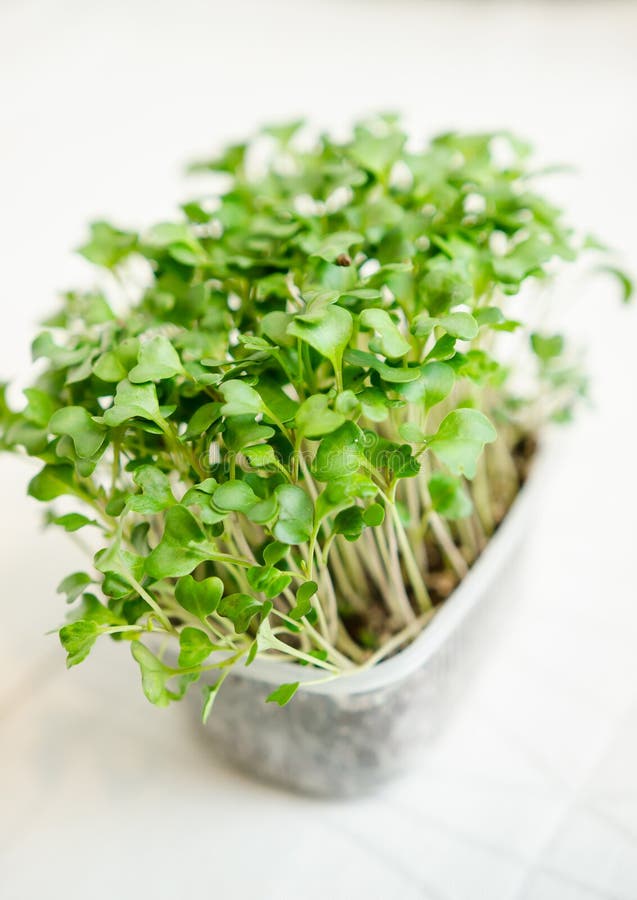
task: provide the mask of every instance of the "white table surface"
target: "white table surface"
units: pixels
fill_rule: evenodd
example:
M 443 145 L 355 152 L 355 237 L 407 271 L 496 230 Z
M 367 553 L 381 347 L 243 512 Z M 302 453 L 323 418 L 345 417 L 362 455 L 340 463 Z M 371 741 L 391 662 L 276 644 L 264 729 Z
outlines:
M 153 897 L 275 898 L 430 898 L 434 900 L 635 900 L 637 896 L 637 531 L 635 310 L 620 309 L 610 285 L 600 279 L 571 305 L 585 320 L 594 401 L 567 435 L 544 487 L 544 501 L 512 575 L 498 584 L 516 608 L 503 641 L 485 651 L 484 666 L 450 726 L 412 774 L 370 799 L 343 803 L 309 801 L 255 783 L 215 763 L 187 709 L 156 710 L 143 699 L 132 660 L 117 645 L 104 645 L 83 666 L 66 673 L 57 640 L 43 634 L 61 618 L 57 581 L 79 564 L 79 552 L 64 536 L 41 532 L 38 505 L 24 497 L 25 463 L 0 458 L 2 510 L 0 668 L 0 897 L 10 900 Z M 209 2 L 149 0 L 2 0 L 0 6 L 0 246 L 3 326 L 0 330 L 0 378 L 24 378 L 34 322 L 50 308 L 55 290 L 87 276 L 83 262 L 70 256 L 88 218 L 108 215 L 126 224 L 163 216 L 185 195 L 177 164 L 251 128 L 256 123 L 306 112 L 321 124 L 340 125 L 362 110 L 401 108 L 420 132 L 504 125 L 523 132 L 541 146 L 543 159 L 575 161 L 579 176 L 555 181 L 554 192 L 578 221 L 614 244 L 637 271 L 635 161 L 637 157 L 637 5 L 620 3 L 354 2 Z

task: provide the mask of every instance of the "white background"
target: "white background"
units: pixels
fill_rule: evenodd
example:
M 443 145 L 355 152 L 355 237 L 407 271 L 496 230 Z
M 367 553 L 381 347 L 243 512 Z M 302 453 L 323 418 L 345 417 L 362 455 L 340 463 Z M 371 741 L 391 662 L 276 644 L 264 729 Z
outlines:
M 66 673 L 56 638 L 43 636 L 62 616 L 57 581 L 79 564 L 78 553 L 65 537 L 40 532 L 40 511 L 23 494 L 28 471 L 20 460 L 0 459 L 2 501 L 0 671 L 0 896 L 13 900 L 148 897 L 407 898 L 442 900 L 634 900 L 637 896 L 637 594 L 634 564 L 637 548 L 635 309 L 621 309 L 614 286 L 600 278 L 568 298 L 570 323 L 587 337 L 594 402 L 567 434 L 544 487 L 543 503 L 512 575 L 499 585 L 517 609 L 503 642 L 486 650 L 481 674 L 448 731 L 413 774 L 369 800 L 319 804 L 256 784 L 215 764 L 186 709 L 154 710 L 142 697 L 136 670 L 120 646 L 105 646 L 81 667 Z M 186 193 L 178 165 L 268 121 L 304 113 L 320 125 L 340 126 L 367 110 L 400 109 L 416 132 L 507 126 L 533 139 L 545 160 L 574 162 L 580 171 L 551 185 L 581 227 L 597 231 L 637 271 L 635 162 L 637 158 L 637 7 L 628 3 L 362 2 L 211 2 L 148 0 L 0 0 L 0 378 L 25 378 L 34 323 L 51 308 L 56 291 L 86 277 L 85 265 L 69 251 L 82 240 L 86 220 L 104 215 L 134 226 L 167 214 Z

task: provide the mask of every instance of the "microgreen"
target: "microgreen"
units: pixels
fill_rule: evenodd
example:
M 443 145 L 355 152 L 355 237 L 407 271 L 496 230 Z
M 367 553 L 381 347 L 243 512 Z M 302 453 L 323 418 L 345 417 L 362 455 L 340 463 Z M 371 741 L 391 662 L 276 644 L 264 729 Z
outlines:
M 161 706 L 180 699 L 191 684 L 202 679 L 204 721 L 229 671 L 262 655 L 313 668 L 312 679 L 332 678 L 383 658 L 414 635 L 416 618 L 443 600 L 439 585 L 458 583 L 492 534 L 522 485 L 530 450 L 547 420 L 566 420 L 586 385 L 565 339 L 539 314 L 532 286 L 575 258 L 580 243 L 555 207 L 539 193 L 528 147 L 508 134 L 445 134 L 414 152 L 394 116 L 357 124 L 349 140 L 296 141 L 302 123 L 266 129 L 257 139 L 268 144 L 271 159 L 259 176 L 249 166 L 251 140 L 195 166 L 199 172 L 223 172 L 228 183 L 213 203 L 195 198 L 173 219 L 135 232 L 97 221 L 81 251 L 109 288 L 70 292 L 32 345 L 39 372 L 19 412 L 0 401 L 0 447 L 27 455 L 40 465 L 29 482 L 29 495 L 47 505 L 47 522 L 82 535 L 95 551 L 92 567 L 65 577 L 58 589 L 68 602 L 68 619 L 58 632 L 70 667 L 83 661 L 105 635 L 130 645 L 147 699 Z M 267 700 L 283 707 L 303 685 L 302 679 L 276 687 Z M 633 289 L 627 276 L 604 256 L 597 266 L 618 278 L 625 299 Z M 493 151 L 494 139 L 510 144 L 510 161 L 503 169 Z M 149 275 L 143 289 L 130 271 L 141 260 Z M 587 240 L 582 251 L 600 254 L 599 245 Z M 529 382 L 523 392 L 516 386 L 518 370 Z

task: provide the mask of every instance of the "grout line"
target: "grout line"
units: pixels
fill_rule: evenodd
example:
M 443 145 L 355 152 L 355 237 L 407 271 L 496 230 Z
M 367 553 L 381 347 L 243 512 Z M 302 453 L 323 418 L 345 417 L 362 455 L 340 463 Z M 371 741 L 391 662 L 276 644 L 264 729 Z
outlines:
M 553 875 L 553 869 L 542 862 L 542 858 L 555 842 L 559 834 L 564 828 L 570 814 L 577 808 L 582 789 L 588 785 L 617 740 L 618 734 L 623 728 L 624 723 L 635 711 L 636 705 L 634 700 L 629 708 L 620 719 L 612 735 L 605 741 L 588 770 L 569 791 L 571 795 L 558 819 L 548 833 L 541 847 L 535 856 L 535 871 L 545 871 Z M 523 893 L 529 885 L 529 876 L 534 873 L 531 869 L 523 878 L 511 900 L 523 900 Z M 604 900 L 625 900 L 625 898 L 614 898 L 606 892 L 603 896 Z M 566 881 L 569 877 L 560 872 L 561 879 Z M 584 887 L 583 882 L 579 886 Z M 597 887 L 592 889 L 598 891 Z
M 366 852 L 371 852 L 375 858 L 381 860 L 388 870 L 394 872 L 410 885 L 425 893 L 422 900 L 453 900 L 449 895 L 441 893 L 439 888 L 435 887 L 424 880 L 421 874 L 406 866 L 403 860 L 399 859 L 392 853 L 387 851 L 386 847 L 371 840 L 365 835 L 355 830 L 343 827 L 342 823 L 338 822 L 327 830 L 331 832 L 333 827 Z

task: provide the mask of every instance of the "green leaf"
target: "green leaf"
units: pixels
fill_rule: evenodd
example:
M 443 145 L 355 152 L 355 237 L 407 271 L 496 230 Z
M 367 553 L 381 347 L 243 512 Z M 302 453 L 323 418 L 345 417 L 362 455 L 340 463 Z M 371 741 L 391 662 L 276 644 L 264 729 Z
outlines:
M 131 586 L 125 578 L 115 573 L 107 572 L 104 576 L 101 587 L 103 594 L 108 597 L 119 600 L 126 598 L 133 598 L 135 592 Z M 147 603 L 140 598 L 134 598 L 134 602 L 139 604 L 143 611 L 147 611 Z
M 57 405 L 53 398 L 43 391 L 33 388 L 28 388 L 24 390 L 24 394 L 28 402 L 23 414 L 28 421 L 41 428 L 47 428 L 50 419 L 54 413 Z
M 169 705 L 171 697 L 166 685 L 167 680 L 172 674 L 171 670 L 166 666 L 144 645 L 137 640 L 131 643 L 131 653 L 140 667 L 143 691 L 147 699 L 155 705 L 162 707 Z
M 92 370 L 96 377 L 108 383 L 118 382 L 126 378 L 127 371 L 116 353 L 112 351 L 107 351 L 98 357 L 93 365 Z
M 448 334 L 446 334 L 438 339 L 426 357 L 427 361 L 443 361 L 451 358 L 455 353 L 455 345 L 457 339 Z
M 285 484 L 278 487 L 275 492 L 279 506 L 279 513 L 277 522 L 273 530 L 274 535 L 277 540 L 286 544 L 301 544 L 308 540 L 312 532 L 313 520 L 313 506 L 309 497 L 301 487 L 295 485 Z
M 439 320 L 435 317 L 431 317 L 428 312 L 423 312 L 416 316 L 411 323 L 411 332 L 418 337 L 425 337 L 429 336 L 436 326 Z
M 352 365 L 375 370 L 381 377 L 385 381 L 391 384 L 407 383 L 417 380 L 420 375 L 420 367 L 403 367 L 391 366 L 381 361 L 371 353 L 353 349 L 348 349 L 344 355 L 345 361 Z
M 264 335 L 279 346 L 291 347 L 294 343 L 294 339 L 289 335 L 287 330 L 289 325 L 293 319 L 291 315 L 279 310 L 274 310 L 265 315 L 261 321 L 261 329 Z
M 295 682 L 281 685 L 267 697 L 266 702 L 275 702 L 281 707 L 285 706 L 292 698 L 300 686 L 300 682 Z
M 378 339 L 370 345 L 371 349 L 391 359 L 399 358 L 410 352 L 411 346 L 401 333 L 398 327 L 387 311 L 377 308 L 369 308 L 363 310 L 360 316 L 360 323 L 363 327 L 373 329 L 378 335 Z
M 154 225 L 145 236 L 145 241 L 149 246 L 165 249 L 177 261 L 187 266 L 195 266 L 207 263 L 207 257 L 201 245 L 192 232 L 188 224 L 167 222 Z
M 245 481 L 231 480 L 220 485 L 214 492 L 212 496 L 215 506 L 219 509 L 225 511 L 234 511 L 247 513 L 253 505 L 257 503 L 259 499 L 250 486 Z
M 633 281 L 627 272 L 615 266 L 607 265 L 599 267 L 601 271 L 611 275 L 618 281 L 622 291 L 622 298 L 625 303 L 629 303 L 634 294 L 635 286 Z
M 250 446 L 264 440 L 268 440 L 276 434 L 272 427 L 260 424 L 254 420 L 254 415 L 249 416 L 243 415 L 241 416 L 234 416 L 226 420 L 226 426 L 223 435 L 224 442 L 228 449 L 239 452 Z
M 178 374 L 185 374 L 179 355 L 169 340 L 161 335 L 157 335 L 141 345 L 139 352 L 138 363 L 129 373 L 128 378 L 133 383 L 154 382 L 173 377 Z
M 342 534 L 348 541 L 354 541 L 359 538 L 365 526 L 362 507 L 357 506 L 350 506 L 338 512 L 334 519 L 333 526 L 333 531 L 337 534 Z
M 175 499 L 173 495 L 169 480 L 165 473 L 153 465 L 144 465 L 135 470 L 133 478 L 135 482 L 142 490 L 142 494 L 131 497 L 128 503 L 130 509 L 141 514 L 156 514 L 175 504 Z
M 313 474 L 320 481 L 326 481 L 355 474 L 365 462 L 365 456 L 363 446 L 363 433 L 359 427 L 351 422 L 345 422 L 342 426 L 322 439 L 312 467 Z
M 401 404 L 401 402 L 392 400 L 386 392 L 379 388 L 366 388 L 358 394 L 358 398 L 363 414 L 365 418 L 374 422 L 381 422 L 387 419 L 389 415 L 390 408 Z
M 353 320 L 351 314 L 346 310 L 338 306 L 329 306 L 316 317 L 309 315 L 297 316 L 288 327 L 288 334 L 298 338 L 306 342 L 331 362 L 335 371 L 340 372 L 343 357 L 343 353 L 349 342 L 353 332 Z
M 128 372 L 137 362 L 140 343 L 139 338 L 135 336 L 129 336 L 120 341 L 114 351 L 116 357 Z
M 263 525 L 271 523 L 276 516 L 278 511 L 278 501 L 276 495 L 274 494 L 269 497 L 256 503 L 247 510 L 246 514 L 249 519 L 256 524 Z
M 463 518 L 471 514 L 473 507 L 471 500 L 463 488 L 460 480 L 450 475 L 439 472 L 431 476 L 428 483 L 428 487 L 431 498 L 433 509 L 445 518 L 452 520 Z
M 244 593 L 236 593 L 225 596 L 222 600 L 218 609 L 218 614 L 223 617 L 229 619 L 232 623 L 237 634 L 244 633 L 247 631 L 254 616 L 262 612 L 264 604 L 260 601 L 249 595 Z
M 478 324 L 473 316 L 466 312 L 455 312 L 442 317 L 438 319 L 438 324 L 452 337 L 464 340 L 471 340 L 475 338 L 478 332 Z
M 203 621 L 217 609 L 223 594 L 224 586 L 220 578 L 213 576 L 197 581 L 190 575 L 186 575 L 178 580 L 175 590 L 175 596 L 178 602 L 185 610 Z
M 125 624 L 125 620 L 115 612 L 103 604 L 92 593 L 84 593 L 80 604 L 74 611 L 75 619 L 94 623 L 98 626 L 107 626 Z
M 332 432 L 338 428 L 345 420 L 343 415 L 330 409 L 328 397 L 322 394 L 317 394 L 309 397 L 301 404 L 296 413 L 295 426 L 300 436 L 311 438 L 316 438 Z
M 57 410 L 52 416 L 49 423 L 49 430 L 57 436 L 68 435 L 72 440 L 78 457 L 87 458 L 94 456 L 99 450 L 104 442 L 106 435 L 106 429 L 95 421 L 85 408 L 77 406 L 69 406 Z
M 69 347 L 58 346 L 54 341 L 50 332 L 46 331 L 38 335 L 32 343 L 32 357 L 34 361 L 44 358 L 50 361 L 52 368 L 57 369 L 63 369 L 79 365 L 85 362 L 90 349 L 89 345 L 84 342 L 78 342 L 76 338 L 71 338 Z
M 267 565 L 274 566 L 282 559 L 286 556 L 289 550 L 289 545 L 278 541 L 273 541 L 266 546 L 263 550 L 263 557 L 264 561 Z
M 327 515 L 352 504 L 355 499 L 365 500 L 374 498 L 378 493 L 378 486 L 366 475 L 358 473 L 345 477 L 336 478 L 328 482 L 325 488 L 318 498 L 316 505 L 316 520 L 320 521 Z
M 368 459 L 375 468 L 386 471 L 391 480 L 398 478 L 415 477 L 420 473 L 420 465 L 417 459 L 413 456 L 411 447 L 407 444 L 399 444 L 381 437 L 377 434 L 368 430 L 365 434 L 365 452 Z
M 483 307 L 475 311 L 475 319 L 480 327 L 497 325 L 505 321 L 505 318 L 501 310 L 497 307 L 491 306 Z
M 399 132 L 391 132 L 385 135 L 378 135 L 364 128 L 357 128 L 355 141 L 349 148 L 349 155 L 361 166 L 377 176 L 387 173 L 393 163 L 399 156 L 405 142 L 405 136 Z
M 443 257 L 436 257 L 429 272 L 424 277 L 422 283 L 422 289 L 426 299 L 426 306 L 433 315 L 446 311 L 453 306 L 468 302 L 473 295 L 473 287 L 468 273 L 462 261 L 447 259 Z
M 136 246 L 137 238 L 135 234 L 118 229 L 103 221 L 98 221 L 91 224 L 90 229 L 90 241 L 80 248 L 78 252 L 91 262 L 110 269 L 114 267 L 134 250 Z
M 66 531 L 70 533 L 75 532 L 88 525 L 99 526 L 98 522 L 83 515 L 76 513 L 69 513 L 51 519 L 51 523 L 61 527 Z
M 180 667 L 185 668 L 189 668 L 198 666 L 205 661 L 215 648 L 213 644 L 205 633 L 199 629 L 189 626 L 182 628 L 179 637 L 179 642 L 180 650 L 178 662 Z
M 545 336 L 534 332 L 531 336 L 531 346 L 536 355 L 543 361 L 547 361 L 561 355 L 564 348 L 564 338 L 560 335 Z
M 67 654 L 66 666 L 69 668 L 82 662 L 89 654 L 100 632 L 99 626 L 93 621 L 80 620 L 61 627 L 59 633 L 60 641 Z
M 305 119 L 297 119 L 292 121 L 267 125 L 262 129 L 264 133 L 271 136 L 284 145 L 287 145 L 295 134 L 305 125 Z
M 60 496 L 67 494 L 76 494 L 77 490 L 74 483 L 74 476 L 73 467 L 66 465 L 46 465 L 30 482 L 28 488 L 28 495 L 42 502 L 48 502 Z
M 289 613 L 290 618 L 298 621 L 312 612 L 313 608 L 311 598 L 318 592 L 318 586 L 315 581 L 310 580 L 301 584 L 297 590 L 296 595 L 296 600 L 295 605 Z
M 355 418 L 360 412 L 360 404 L 355 393 L 349 389 L 342 392 L 338 393 L 335 399 L 334 404 L 335 411 L 344 418 Z
M 57 593 L 61 593 L 66 595 L 66 603 L 73 603 L 84 591 L 88 585 L 92 583 L 91 577 L 86 572 L 75 572 L 65 577 L 60 583 L 57 588 Z
M 118 384 L 113 406 L 104 413 L 103 419 L 106 425 L 113 427 L 120 425 L 124 422 L 134 418 L 139 418 L 156 422 L 160 416 L 160 412 L 155 385 L 150 383 L 134 385 L 127 379 Z
M 352 246 L 363 242 L 364 238 L 361 234 L 354 232 L 342 231 L 340 232 L 333 232 L 322 239 L 310 254 L 310 256 L 319 257 L 329 263 L 335 262 L 340 257 L 347 256 Z
M 267 599 L 273 599 L 278 596 L 287 588 L 291 581 L 291 575 L 271 566 L 253 566 L 247 570 L 247 577 L 250 584 L 255 590 L 263 592 Z
M 226 402 L 221 409 L 221 413 L 225 416 L 237 416 L 248 415 L 254 417 L 263 411 L 263 403 L 258 393 L 248 385 L 243 382 L 236 380 L 230 380 L 219 385 L 219 390 L 223 396 Z
M 94 558 L 94 565 L 97 570 L 105 574 L 109 573 L 114 574 L 124 581 L 131 590 L 131 577 L 138 581 L 143 575 L 144 560 L 140 557 L 121 547 L 121 539 L 116 537 L 109 546 L 99 551 Z
M 443 400 L 451 393 L 455 382 L 455 373 L 449 364 L 442 362 L 431 362 L 425 364 L 419 372 L 417 380 L 407 384 L 399 385 L 396 389 L 403 398 L 412 403 L 423 402 L 426 408 L 430 409 Z
M 273 447 L 267 444 L 260 444 L 254 446 L 245 448 L 244 453 L 250 464 L 253 468 L 266 468 L 273 465 L 276 460 L 276 455 Z
M 191 438 L 202 434 L 207 431 L 211 424 L 217 420 L 221 413 L 222 404 L 215 402 L 210 403 L 206 403 L 199 407 L 192 416 L 188 424 L 187 430 L 184 434 L 184 438 Z
M 186 507 L 193 506 L 198 506 L 202 521 L 208 524 L 213 523 L 217 523 L 223 519 L 223 514 L 220 514 L 212 509 L 210 498 L 217 485 L 216 479 L 212 478 L 208 478 L 190 488 L 182 497 L 181 504 Z
M 383 523 L 385 516 L 385 511 L 383 506 L 378 503 L 371 503 L 363 512 L 363 519 L 366 525 L 370 527 L 378 527 Z
M 305 291 L 304 296 L 306 303 L 306 308 L 304 316 L 309 316 L 313 319 L 319 318 L 323 311 L 328 307 L 336 303 L 341 295 L 339 290 L 331 290 L 309 290 Z
M 494 427 L 485 415 L 478 410 L 462 408 L 451 412 L 443 420 L 436 434 L 429 441 L 428 446 L 453 474 L 462 475 L 470 479 L 476 475 L 477 461 L 486 443 L 493 442 L 497 436 Z
M 471 350 L 466 354 L 457 354 L 449 364 L 454 370 L 457 377 L 469 379 L 479 386 L 496 382 L 505 372 L 492 356 L 481 350 Z
M 148 575 L 158 580 L 167 577 L 178 577 L 190 574 L 197 565 L 209 557 L 209 550 L 203 545 L 204 535 L 200 526 L 192 514 L 183 505 L 175 505 L 166 511 L 164 533 L 159 543 L 146 559 L 145 568 Z
M 420 443 L 424 441 L 425 436 L 422 430 L 412 422 L 405 422 L 400 425 L 398 430 L 401 437 L 406 441 L 410 443 Z

